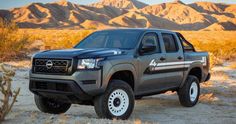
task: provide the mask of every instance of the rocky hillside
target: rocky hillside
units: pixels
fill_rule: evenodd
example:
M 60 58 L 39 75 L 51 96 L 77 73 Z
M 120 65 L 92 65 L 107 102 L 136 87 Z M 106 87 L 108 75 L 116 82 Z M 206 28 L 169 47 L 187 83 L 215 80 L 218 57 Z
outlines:
M 96 6 L 102 5 L 111 6 L 117 8 L 126 9 L 130 10 L 128 9 L 140 9 L 146 6 L 148 6 L 148 5 L 139 1 L 135 0 L 102 0 L 96 3 L 91 4 L 91 6 L 98 7 Z
M 206 2 L 198 2 L 190 4 L 186 4 L 178 0 L 172 2 L 153 5 L 148 5 L 139 1 L 135 0 L 102 0 L 94 4 L 88 5 L 80 5 L 69 2 L 63 1 L 43 4 L 41 3 L 33 3 L 24 7 L 16 8 L 9 10 L 0 10 L 0 17 L 13 20 L 22 28 L 72 28 L 76 29 L 85 28 L 97 28 L 122 27 L 144 27 L 161 28 L 177 30 L 236 30 L 236 5 L 234 4 L 231 5 L 227 4 L 216 3 Z

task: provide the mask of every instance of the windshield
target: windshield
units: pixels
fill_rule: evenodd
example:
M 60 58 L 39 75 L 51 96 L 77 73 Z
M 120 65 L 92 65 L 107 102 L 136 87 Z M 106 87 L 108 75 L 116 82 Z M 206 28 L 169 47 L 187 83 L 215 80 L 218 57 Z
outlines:
M 141 31 L 135 30 L 111 30 L 107 31 L 101 31 L 93 33 L 83 40 L 77 45 L 76 44 L 75 48 L 114 48 L 129 49 L 133 49 L 136 45 L 138 41 L 138 36 L 140 35 Z

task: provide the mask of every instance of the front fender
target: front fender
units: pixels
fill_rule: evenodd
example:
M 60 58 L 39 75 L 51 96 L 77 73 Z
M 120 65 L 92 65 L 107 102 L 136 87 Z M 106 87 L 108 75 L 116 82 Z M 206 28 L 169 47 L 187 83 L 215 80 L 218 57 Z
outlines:
M 117 64 L 113 66 L 112 66 L 106 74 L 105 72 L 103 77 L 104 77 L 102 84 L 102 88 L 105 89 L 106 89 L 109 83 L 110 79 L 114 73 L 115 74 L 116 72 L 123 71 L 131 71 L 134 77 L 134 81 L 135 83 L 137 79 L 137 75 L 136 71 L 137 72 L 134 66 L 135 65 L 129 64 Z

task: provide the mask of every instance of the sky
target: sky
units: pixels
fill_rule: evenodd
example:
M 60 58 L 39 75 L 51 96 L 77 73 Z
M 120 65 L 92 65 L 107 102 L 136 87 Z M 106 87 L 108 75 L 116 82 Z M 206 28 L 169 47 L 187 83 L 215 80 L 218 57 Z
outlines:
M 0 0 L 0 9 L 8 9 L 18 7 L 24 6 L 31 3 L 36 2 L 46 3 L 50 2 L 59 1 L 57 0 Z M 234 4 L 236 4 L 236 0 L 182 0 L 182 2 L 189 4 L 187 3 L 192 3 L 198 1 L 205 1 L 221 3 Z M 151 5 L 153 4 L 157 4 L 161 3 L 175 1 L 173 0 L 138 0 L 140 1 Z M 98 0 L 66 0 L 68 1 L 79 4 L 83 4 L 84 5 L 100 1 Z

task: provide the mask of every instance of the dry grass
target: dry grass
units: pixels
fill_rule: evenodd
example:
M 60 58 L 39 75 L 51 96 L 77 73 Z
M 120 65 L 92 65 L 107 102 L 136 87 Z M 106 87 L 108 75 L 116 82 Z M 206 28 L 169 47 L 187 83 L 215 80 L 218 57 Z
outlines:
M 14 22 L 9 22 L 2 19 L 0 19 L 0 61 L 10 61 L 10 60 L 26 58 L 27 56 L 30 52 L 34 52 L 39 50 L 52 49 L 60 49 L 71 48 L 81 40 L 87 36 L 92 32 L 94 31 L 90 30 L 52 30 L 30 29 L 18 29 L 18 28 Z
M 204 51 L 208 51 L 211 53 L 215 64 L 220 64 L 222 60 L 227 60 L 231 58 L 236 56 L 236 31 L 185 31 L 181 31 L 186 38 L 187 39 L 192 43 L 193 43 L 197 50 Z M 53 49 L 64 48 L 70 48 L 76 44 L 82 39 L 94 31 L 95 30 L 51 30 L 29 29 L 21 29 L 20 31 L 25 33 L 29 35 L 30 36 L 29 40 L 32 41 L 41 41 L 43 42 L 45 46 L 49 46 Z
M 229 76 L 226 72 L 222 71 L 215 71 L 211 72 L 212 76 L 211 75 L 212 79 L 211 77 L 212 80 L 224 81 L 229 79 Z
M 17 39 L 21 39 L 25 36 L 28 36 L 27 41 L 32 45 L 25 44 L 20 45 L 20 49 L 22 49 L 24 45 L 26 45 L 26 47 L 32 51 L 34 49 L 39 49 L 43 50 L 48 49 L 56 49 L 71 48 L 76 44 L 82 39 L 91 33 L 96 30 L 67 30 L 69 29 L 63 30 L 54 30 L 32 29 L 18 29 L 15 38 L 10 39 L 7 43 L 13 45 L 10 47 L 15 46 L 15 44 L 20 40 L 16 40 L 18 36 L 19 38 Z M 192 43 L 193 43 L 197 50 L 210 52 L 211 67 L 215 66 L 213 65 L 221 64 L 226 60 L 236 57 L 236 31 L 184 31 L 180 31 L 186 38 L 188 40 Z M 0 44 L 2 48 L 8 48 L 9 50 L 10 45 L 1 45 L 2 43 Z
M 50 30 L 32 29 L 21 29 L 18 31 L 22 33 L 23 34 L 27 34 L 29 37 L 30 35 L 29 40 L 31 43 L 38 42 L 42 42 L 41 50 L 42 49 L 56 49 L 71 48 L 80 41 L 94 31 L 92 30 Z
M 185 31 L 181 31 L 186 38 L 187 39 L 192 43 L 193 43 L 197 50 L 210 52 L 211 57 L 211 61 L 212 67 L 217 64 L 222 64 L 223 60 L 228 60 L 236 56 L 236 31 Z M 50 30 L 30 29 L 21 29 L 20 31 L 25 33 L 30 36 L 29 40 L 32 41 L 43 42 L 44 44 L 43 48 L 49 49 L 53 49 L 70 48 L 74 46 L 76 44 L 82 39 L 94 31 L 95 30 Z
M 206 51 L 210 52 L 211 67 L 218 64 L 222 64 L 224 60 L 228 60 L 234 57 L 236 57 L 236 31 L 185 31 L 181 31 L 181 32 L 186 38 L 188 40 L 192 43 L 193 43 L 197 50 L 202 51 Z M 76 44 L 82 39 L 94 31 L 95 30 L 50 30 L 30 29 L 23 29 L 19 31 L 26 33 L 30 36 L 29 40 L 33 42 L 34 41 L 39 41 L 43 42 L 44 46 L 42 47 L 45 49 L 53 49 L 70 48 L 74 46 Z
M 26 47 L 28 43 L 28 36 L 25 34 L 19 33 L 18 28 L 15 23 L 7 21 L 6 21 L 0 18 L 0 61 L 4 61 L 13 59 L 23 57 L 26 55 Z
M 181 32 L 185 37 L 188 40 L 194 45 L 197 50 L 210 52 L 211 58 L 211 62 L 213 68 L 214 65 L 221 64 L 222 64 L 224 60 L 229 60 L 235 57 L 236 57 L 236 31 L 181 31 Z
M 213 93 L 208 93 L 206 94 L 201 94 L 199 98 L 202 103 L 213 103 L 219 100 Z

